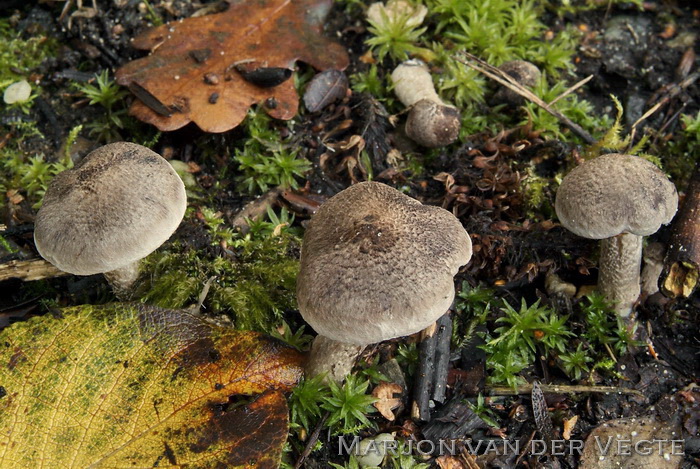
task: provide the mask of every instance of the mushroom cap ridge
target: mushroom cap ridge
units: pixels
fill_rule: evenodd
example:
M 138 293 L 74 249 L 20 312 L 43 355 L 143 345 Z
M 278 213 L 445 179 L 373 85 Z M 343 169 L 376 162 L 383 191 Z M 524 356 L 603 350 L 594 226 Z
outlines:
M 678 196 L 675 186 L 662 171 L 649 161 L 636 156 L 617 154 L 606 154 L 587 161 L 572 170 L 563 180 L 556 194 L 555 210 L 562 225 L 577 235 L 591 239 L 606 239 L 626 232 L 641 236 L 647 236 L 656 232 L 662 225 L 670 222 L 677 210 Z
M 471 241 L 466 231 L 454 216 L 442 208 L 425 205 L 384 184 L 373 182 L 364 182 L 350 187 L 325 202 L 312 219 L 304 235 L 301 257 L 301 269 L 297 281 L 297 298 L 301 314 L 317 333 L 340 342 L 363 345 L 418 332 L 428 326 L 447 311 L 454 298 L 453 275 L 472 257 Z
M 40 255 L 62 271 L 78 275 L 88 275 L 112 271 L 144 258 L 168 239 L 182 220 L 186 207 L 186 195 L 184 185 L 177 174 L 167 161 L 155 152 L 134 143 L 118 142 L 95 149 L 72 169 L 60 173 L 51 181 L 45 195 L 43 204 L 36 217 L 34 238 Z

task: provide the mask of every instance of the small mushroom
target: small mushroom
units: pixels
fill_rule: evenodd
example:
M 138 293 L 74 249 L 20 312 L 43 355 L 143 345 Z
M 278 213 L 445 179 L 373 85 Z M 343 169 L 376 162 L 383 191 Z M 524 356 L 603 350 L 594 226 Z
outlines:
M 186 207 L 186 196 L 184 184 L 170 164 L 158 154 L 142 146 L 133 143 L 119 142 L 100 147 L 89 154 L 73 168 L 57 175 L 48 186 L 43 204 L 36 217 L 34 237 L 37 249 L 42 257 L 62 271 L 77 275 L 88 275 L 103 273 L 118 294 L 128 291 L 138 275 L 138 261 L 152 252 L 167 240 L 178 226 L 184 215 Z
M 425 205 L 384 184 L 373 182 L 364 182 L 349 187 L 324 203 L 312 219 L 304 235 L 301 257 L 301 268 L 297 281 L 297 299 L 301 314 L 319 335 L 314 342 L 306 370 L 307 377 L 328 372 L 327 378 L 340 382 L 349 373 L 356 358 L 366 345 L 417 332 L 429 326 L 448 310 L 454 298 L 453 277 L 461 266 L 468 262 L 472 253 L 470 238 L 461 224 L 450 212 L 438 207 Z
M 399 65 L 392 73 L 395 94 L 404 105 L 411 108 L 406 123 L 406 135 L 420 145 L 431 148 L 445 146 L 453 142 L 457 139 L 461 125 L 459 112 L 456 108 L 442 102 L 435 90 L 429 70 L 423 63 L 417 60 L 409 60 Z
M 677 210 L 678 196 L 674 185 L 663 172 L 650 162 L 636 156 L 617 154 L 606 154 L 585 162 L 571 171 L 564 179 L 556 194 L 555 210 L 562 225 L 577 235 L 591 239 L 601 239 L 598 288 L 613 305 L 618 314 L 623 317 L 628 317 L 640 293 L 640 272 L 642 253 L 642 237 L 655 233 L 662 225 L 670 222 Z
M 503 72 L 509 75 L 520 85 L 530 88 L 535 87 L 541 78 L 541 73 L 537 66 L 528 61 L 520 60 L 512 60 L 504 63 L 498 68 Z M 507 87 L 503 87 L 498 90 L 494 96 L 494 100 L 498 103 L 505 103 L 511 106 L 519 106 L 524 103 L 525 98 Z

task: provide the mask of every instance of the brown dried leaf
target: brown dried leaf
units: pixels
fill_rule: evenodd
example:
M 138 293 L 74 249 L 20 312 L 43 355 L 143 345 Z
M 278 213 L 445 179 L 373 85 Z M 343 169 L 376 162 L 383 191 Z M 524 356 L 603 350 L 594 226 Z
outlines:
M 373 404 L 381 414 L 385 418 L 390 421 L 395 421 L 395 416 L 392 411 L 400 406 L 401 402 L 400 398 L 394 398 L 394 394 L 400 394 L 403 390 L 401 386 L 395 383 L 383 382 L 373 389 L 372 395 L 379 400 Z
M 237 126 L 245 118 L 248 107 L 256 103 L 265 103 L 268 114 L 279 119 L 291 119 L 298 110 L 298 98 L 292 80 L 286 80 L 274 87 L 261 87 L 247 81 L 235 67 L 252 61 L 264 70 L 293 69 L 296 61 L 301 60 L 320 70 L 331 68 L 341 70 L 347 67 L 349 58 L 344 48 L 322 36 L 323 21 L 333 3 L 329 0 L 259 0 L 235 2 L 225 12 L 206 16 L 190 18 L 149 30 L 132 40 L 135 48 L 152 51 L 149 56 L 129 62 L 118 70 L 116 76 L 118 83 L 131 89 L 138 97 L 130 109 L 132 115 L 165 131 L 175 130 L 193 122 L 206 132 L 224 132 Z
M 464 465 L 456 458 L 452 456 L 448 456 L 444 455 L 446 456 L 441 456 L 436 459 L 436 463 L 437 463 L 440 469 L 464 469 Z
M 568 440 L 571 438 L 571 434 L 574 429 L 576 424 L 578 420 L 578 415 L 574 415 L 571 419 L 564 419 L 563 424 L 563 434 L 562 432 L 563 439 Z

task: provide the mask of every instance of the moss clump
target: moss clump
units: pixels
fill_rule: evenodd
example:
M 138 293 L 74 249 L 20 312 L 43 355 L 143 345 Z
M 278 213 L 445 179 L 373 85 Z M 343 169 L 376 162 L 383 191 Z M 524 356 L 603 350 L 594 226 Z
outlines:
M 270 333 L 281 322 L 283 311 L 296 308 L 295 291 L 299 264 L 297 254 L 301 241 L 291 233 L 283 232 L 278 235 L 239 240 L 234 257 L 209 256 L 205 251 L 197 250 L 179 243 L 174 243 L 169 249 L 155 253 L 144 262 L 142 281 L 137 293 L 142 301 L 168 308 L 180 308 L 196 303 L 205 283 L 215 276 L 204 304 L 206 310 L 231 315 L 236 328 L 261 331 Z
M 11 135 L 13 136 L 0 151 L 0 192 L 5 193 L 10 190 L 16 190 L 29 201 L 33 208 L 37 208 L 41 205 L 48 183 L 57 174 L 73 165 L 69 155 L 62 155 L 58 161 L 49 161 L 43 153 L 30 150 L 28 142 L 43 138 L 43 136 L 33 123 L 19 122 L 11 125 Z
M 462 125 L 460 134 L 462 138 L 486 131 L 494 134 L 505 127 L 528 124 L 548 137 L 577 141 L 578 137 L 570 134 L 557 119 L 531 103 L 526 103 L 519 122 L 513 118 L 516 113 L 506 112 L 502 106 L 490 106 L 488 97 L 494 85 L 478 72 L 462 64 L 459 59 L 459 51 L 467 51 L 482 58 L 494 66 L 499 66 L 508 61 L 519 59 L 534 62 L 545 74 L 533 92 L 545 101 L 550 102 L 566 90 L 569 85 L 560 78 L 575 69 L 572 61 L 579 33 L 574 27 L 556 31 L 550 30 L 541 19 L 545 14 L 547 3 L 534 0 L 520 2 L 513 0 L 426 0 L 419 2 L 427 8 L 427 16 L 421 25 L 407 17 L 411 12 L 384 20 L 379 24 L 370 20 L 369 35 L 365 43 L 389 71 L 398 62 L 410 57 L 418 57 L 431 63 L 431 67 L 440 70 L 434 76 L 437 91 L 442 97 L 460 110 Z M 558 101 L 553 107 L 595 135 L 601 134 L 609 124 L 607 117 L 596 117 L 591 104 L 572 94 Z M 385 103 L 390 112 L 399 111 L 391 97 L 391 82 L 387 73 L 380 77 L 375 67 L 353 75 L 353 89 L 371 92 Z
M 7 86 L 19 80 L 28 79 L 30 73 L 35 69 L 48 57 L 55 56 L 59 44 L 55 40 L 42 35 L 38 35 L 23 40 L 17 33 L 17 27 L 11 23 L 9 19 L 0 19 L 0 90 L 4 90 Z M 28 102 L 12 104 L 12 107 L 20 107 L 24 112 L 28 112 L 31 102 L 40 92 L 36 90 L 36 85 L 32 84 L 34 91 Z

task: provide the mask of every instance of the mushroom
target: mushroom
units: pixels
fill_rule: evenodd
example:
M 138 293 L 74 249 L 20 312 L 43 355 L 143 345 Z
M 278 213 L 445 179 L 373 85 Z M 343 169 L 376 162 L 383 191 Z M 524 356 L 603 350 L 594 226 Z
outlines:
M 34 237 L 37 249 L 42 257 L 62 271 L 77 275 L 88 275 L 103 273 L 118 294 L 126 292 L 138 276 L 138 261 L 152 252 L 167 240 L 178 226 L 184 215 L 187 203 L 184 184 L 170 164 L 158 154 L 140 145 L 124 142 L 119 142 L 100 147 L 89 154 L 73 168 L 57 175 L 48 186 L 43 203 L 36 217 Z
M 392 73 L 395 94 L 404 105 L 411 108 L 406 123 L 406 135 L 420 145 L 431 148 L 445 146 L 453 142 L 457 139 L 461 125 L 459 113 L 455 107 L 444 104 L 435 91 L 431 75 L 425 64 L 417 60 L 409 60 L 399 65 Z
M 530 62 L 522 60 L 514 60 L 503 63 L 499 68 L 503 72 L 507 74 L 511 77 L 519 84 L 526 87 L 531 88 L 537 85 L 541 78 L 541 73 L 538 67 Z M 494 101 L 500 103 L 505 103 L 511 106 L 520 106 L 525 102 L 525 98 L 514 91 L 504 86 L 497 91 L 494 96 Z
M 384 184 L 373 182 L 364 182 L 349 187 L 324 203 L 312 219 L 304 235 L 301 257 L 301 267 L 297 282 L 297 299 L 301 314 L 319 335 L 314 342 L 306 368 L 307 377 L 327 373 L 327 378 L 340 382 L 349 373 L 356 358 L 366 345 L 418 332 L 432 324 L 449 309 L 454 297 L 453 277 L 461 266 L 468 262 L 472 253 L 469 235 L 458 220 L 449 212 L 439 207 L 423 205 L 416 200 Z
M 571 171 L 564 179 L 556 194 L 555 209 L 561 224 L 570 231 L 585 238 L 601 240 L 598 288 L 613 305 L 617 313 L 623 317 L 628 317 L 640 293 L 640 272 L 642 253 L 642 237 L 655 233 L 661 225 L 669 223 L 676 213 L 678 198 L 675 186 L 660 169 L 650 162 L 635 156 L 619 154 L 606 154 L 585 162 Z

